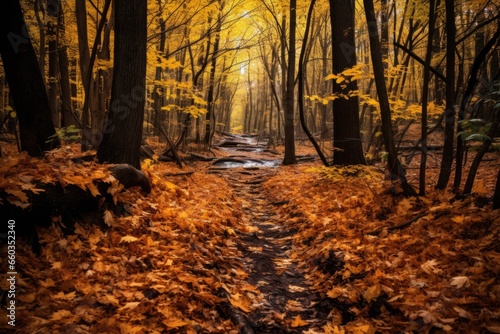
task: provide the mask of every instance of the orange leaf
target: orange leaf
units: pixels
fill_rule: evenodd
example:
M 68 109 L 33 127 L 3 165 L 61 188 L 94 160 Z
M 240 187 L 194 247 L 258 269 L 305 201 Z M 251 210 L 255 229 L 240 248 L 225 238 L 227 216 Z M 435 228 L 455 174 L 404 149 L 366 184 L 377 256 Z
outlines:
M 308 323 L 301 318 L 300 314 L 292 321 L 291 326 L 294 327 L 299 327 L 307 325 Z
M 189 324 L 189 323 L 181 319 L 177 318 L 171 318 L 169 319 L 163 321 L 163 322 L 168 328 L 173 329 L 177 328 L 182 327 Z

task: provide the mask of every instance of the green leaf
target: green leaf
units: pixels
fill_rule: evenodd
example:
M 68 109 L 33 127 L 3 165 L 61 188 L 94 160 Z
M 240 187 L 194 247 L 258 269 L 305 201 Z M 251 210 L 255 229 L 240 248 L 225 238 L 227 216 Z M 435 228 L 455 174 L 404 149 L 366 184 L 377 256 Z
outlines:
M 492 139 L 488 136 L 483 134 L 480 134 L 476 133 L 471 135 L 466 138 L 465 139 L 466 142 L 471 141 L 476 141 L 483 142 L 487 140 L 491 140 Z

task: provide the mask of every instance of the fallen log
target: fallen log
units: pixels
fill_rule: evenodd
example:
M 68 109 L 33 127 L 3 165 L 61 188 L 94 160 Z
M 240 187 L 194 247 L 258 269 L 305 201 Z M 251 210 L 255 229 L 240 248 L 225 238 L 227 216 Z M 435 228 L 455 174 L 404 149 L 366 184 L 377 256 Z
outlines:
M 27 203 L 22 203 L 4 190 L 0 188 L 0 210 L 5 218 L 16 222 L 16 235 L 27 240 L 31 245 L 34 253 L 40 254 L 40 245 L 38 239 L 37 228 L 51 226 L 55 217 L 66 233 L 72 233 L 74 226 L 76 222 L 95 224 L 102 228 L 107 228 L 103 218 L 105 210 L 110 210 L 119 215 L 124 212 L 121 204 L 115 203 L 112 193 L 120 190 L 118 182 L 122 184 L 126 188 L 140 186 L 144 192 L 149 193 L 151 189 L 151 184 L 144 173 L 127 164 L 121 164 L 110 167 L 110 171 L 118 181 L 106 180 L 89 180 L 83 188 L 80 184 L 68 184 L 62 179 L 56 183 L 44 183 L 40 181 L 35 181 L 33 187 L 37 191 L 26 191 Z M 0 235 L 6 235 L 7 225 L 3 224 Z M 115 187 L 114 191 L 109 191 L 111 187 Z

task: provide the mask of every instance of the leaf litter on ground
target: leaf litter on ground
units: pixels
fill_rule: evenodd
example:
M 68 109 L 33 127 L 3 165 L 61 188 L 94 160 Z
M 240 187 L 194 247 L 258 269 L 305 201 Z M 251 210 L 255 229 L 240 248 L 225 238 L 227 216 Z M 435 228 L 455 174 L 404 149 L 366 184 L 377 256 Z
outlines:
M 114 200 L 125 204 L 128 215 L 118 216 L 106 210 L 104 218 L 110 229 L 103 230 L 93 225 L 77 224 L 73 234 L 65 235 L 57 225 L 38 231 L 44 251 L 37 258 L 29 249 L 29 245 L 19 242 L 16 249 L 17 285 L 16 332 L 131 333 L 238 333 L 238 327 L 219 312 L 218 307 L 226 297 L 234 308 L 247 313 L 254 311 L 262 301 L 261 292 L 246 281 L 248 275 L 237 246 L 241 234 L 254 232 L 254 228 L 242 219 L 242 203 L 223 179 L 205 172 L 204 165 L 193 166 L 195 172 L 189 176 L 173 177 L 179 170 L 171 164 L 157 164 L 148 160 L 141 167 L 153 184 L 152 193 L 146 196 L 137 188 L 123 190 L 105 167 L 91 162 L 80 164 L 70 162 L 71 150 L 63 147 L 41 160 L 21 155 L 3 157 L 0 169 L 0 186 L 15 205 L 29 207 L 27 194 L 43 191 L 36 184 L 60 183 L 62 187 L 71 183 L 95 195 L 94 182 L 100 180 L 110 183 Z M 324 169 L 310 163 L 311 168 L 302 166 L 282 167 L 265 185 L 269 202 L 284 203 L 280 207 L 276 206 L 278 221 L 285 229 L 296 230 L 289 256 L 305 274 L 308 282 L 325 300 L 324 307 L 331 308 L 323 333 L 392 333 L 403 332 L 496 333 L 500 327 L 500 251 L 499 234 L 500 210 L 492 211 L 491 205 L 481 206 L 479 196 L 470 196 L 458 201 L 451 192 L 430 190 L 426 197 L 407 198 L 391 195 L 392 185 L 371 168 Z M 290 325 L 299 329 L 306 322 L 296 316 Z M 482 195 L 488 191 L 481 179 L 475 191 Z M 5 278 L 0 284 L 2 291 L 8 291 Z M 2 268 L 6 268 L 6 258 L 1 256 Z M 6 317 L 6 309 L 2 308 L 0 316 Z M 412 224 L 400 225 L 417 218 Z

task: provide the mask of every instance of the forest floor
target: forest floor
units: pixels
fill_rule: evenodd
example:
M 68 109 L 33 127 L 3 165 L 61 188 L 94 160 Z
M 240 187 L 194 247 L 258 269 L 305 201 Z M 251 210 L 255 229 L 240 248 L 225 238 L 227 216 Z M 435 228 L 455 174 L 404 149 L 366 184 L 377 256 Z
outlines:
M 122 210 L 102 209 L 104 227 L 95 225 L 87 218 L 78 217 L 73 232 L 67 234 L 62 217 L 55 217 L 53 226 L 37 228 L 41 246 L 41 255 L 34 255 L 24 237 L 16 242 L 15 328 L 2 321 L 0 331 L 23 333 L 366 333 L 500 333 L 500 210 L 492 210 L 490 201 L 500 160 L 498 153 L 489 153 L 478 175 L 473 195 L 461 198 L 448 191 L 433 190 L 438 171 L 430 161 L 428 195 L 409 199 L 398 194 L 398 186 L 385 179 L 382 167 L 323 168 L 318 161 L 308 161 L 312 150 L 306 145 L 300 145 L 301 163 L 293 166 L 278 166 L 280 151 L 268 150 L 245 136 L 245 144 L 229 146 L 217 150 L 218 161 L 189 163 L 182 171 L 172 163 L 143 162 L 142 169 L 152 181 L 152 193 L 144 194 L 138 187 L 116 192 L 112 195 Z M 95 181 L 109 182 L 113 179 L 106 168 L 93 162 L 75 163 L 68 158 L 78 154 L 76 148 L 67 146 L 53 152 L 41 160 L 11 153 L 4 154 L 0 169 L 0 187 L 9 200 L 23 205 L 42 182 L 76 185 L 91 192 Z M 7 280 L 7 257 L 1 256 L 1 317 L 7 320 L 11 286 Z M 408 168 L 410 183 L 416 184 L 418 158 Z

